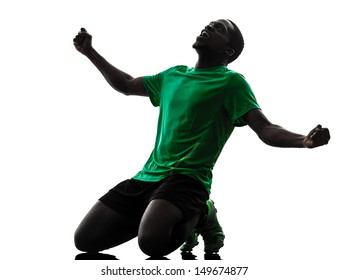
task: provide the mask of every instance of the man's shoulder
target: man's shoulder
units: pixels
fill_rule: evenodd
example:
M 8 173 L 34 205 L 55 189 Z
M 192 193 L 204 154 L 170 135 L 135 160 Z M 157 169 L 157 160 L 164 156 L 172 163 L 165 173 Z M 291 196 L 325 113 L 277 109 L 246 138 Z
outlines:
M 245 76 L 242 74 L 236 71 L 229 69 L 228 68 L 228 73 L 230 77 L 232 82 L 235 83 L 245 83 L 247 82 Z
M 173 66 L 171 69 L 182 72 L 187 72 L 190 68 L 191 70 L 191 68 L 185 65 L 175 65 L 177 66 Z
M 230 74 L 232 76 L 244 77 L 243 78 L 245 77 L 240 73 L 234 70 L 230 69 L 226 67 L 226 72 Z
M 188 66 L 182 65 L 176 65 L 171 67 L 170 67 L 166 69 L 161 72 L 163 74 L 167 74 L 173 72 L 187 72 L 190 68 Z

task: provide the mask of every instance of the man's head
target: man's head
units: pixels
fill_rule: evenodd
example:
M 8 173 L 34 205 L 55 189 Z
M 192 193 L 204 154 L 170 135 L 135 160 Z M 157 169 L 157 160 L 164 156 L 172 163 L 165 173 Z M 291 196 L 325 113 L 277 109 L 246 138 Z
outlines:
M 203 29 L 201 33 L 196 39 L 195 43 L 193 44 L 193 48 L 195 48 L 199 55 L 209 58 L 213 60 L 222 60 L 224 64 L 228 64 L 235 60 L 241 53 L 244 47 L 244 40 L 242 35 L 239 29 L 236 24 L 229 20 L 225 19 L 220 19 L 212 22 Z

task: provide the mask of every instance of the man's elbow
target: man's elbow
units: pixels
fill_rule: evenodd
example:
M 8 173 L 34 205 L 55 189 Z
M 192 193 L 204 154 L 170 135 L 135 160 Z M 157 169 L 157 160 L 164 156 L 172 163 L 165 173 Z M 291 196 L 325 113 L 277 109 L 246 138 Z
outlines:
M 259 139 L 265 144 L 269 146 L 275 146 L 275 144 L 273 142 L 272 138 L 267 135 L 263 134 L 258 134 Z

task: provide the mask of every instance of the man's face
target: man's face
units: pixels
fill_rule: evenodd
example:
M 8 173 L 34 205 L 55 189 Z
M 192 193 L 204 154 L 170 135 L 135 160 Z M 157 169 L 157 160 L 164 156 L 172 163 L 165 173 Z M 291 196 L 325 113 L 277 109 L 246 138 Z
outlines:
M 212 22 L 204 28 L 201 32 L 199 36 L 197 36 L 196 40 L 192 46 L 198 51 L 202 50 L 209 51 L 213 53 L 217 53 L 224 52 L 226 48 L 230 48 L 230 44 L 231 36 L 233 32 L 234 28 L 232 24 L 228 20 L 220 19 Z

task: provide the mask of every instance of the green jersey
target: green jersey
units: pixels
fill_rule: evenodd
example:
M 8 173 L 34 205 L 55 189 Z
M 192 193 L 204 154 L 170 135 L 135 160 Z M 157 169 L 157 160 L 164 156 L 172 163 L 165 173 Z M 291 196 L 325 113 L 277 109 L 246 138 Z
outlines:
M 147 92 L 153 105 L 159 107 L 159 115 L 155 145 L 151 155 L 141 171 L 132 178 L 145 181 L 157 181 L 173 174 L 183 174 L 191 176 L 201 182 L 210 194 L 213 167 L 225 144 L 235 127 L 246 125 L 242 117 L 247 112 L 259 106 L 250 87 L 243 76 L 223 66 L 201 69 L 190 68 L 186 66 L 177 66 L 152 76 L 145 76 L 144 81 Z

